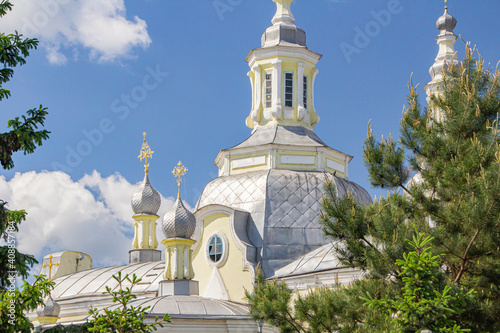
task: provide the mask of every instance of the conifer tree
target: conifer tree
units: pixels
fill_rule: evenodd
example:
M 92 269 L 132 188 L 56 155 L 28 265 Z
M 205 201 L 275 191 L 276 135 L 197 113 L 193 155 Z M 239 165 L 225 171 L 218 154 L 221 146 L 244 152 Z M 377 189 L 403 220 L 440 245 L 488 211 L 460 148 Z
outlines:
M 322 222 L 325 232 L 337 245 L 340 260 L 345 264 L 369 272 L 370 278 L 381 279 L 392 278 L 396 289 L 401 288 L 400 268 L 395 261 L 409 251 L 405 240 L 413 237 L 412 225 L 418 226 L 418 230 L 433 237 L 432 252 L 440 254 L 447 279 L 476 292 L 475 301 L 467 305 L 468 310 L 457 319 L 461 326 L 477 332 L 496 332 L 500 330 L 500 160 L 499 123 L 500 103 L 499 72 L 486 71 L 482 58 L 474 59 L 474 50 L 467 45 L 466 56 L 459 66 L 448 71 L 442 84 L 443 94 L 432 96 L 428 107 L 422 110 L 415 87 L 410 83 L 409 105 L 403 113 L 399 138 L 376 140 L 370 127 L 364 146 L 364 158 L 373 186 L 390 190 L 391 194 L 363 208 L 352 198 L 336 198 L 331 183 L 324 199 Z

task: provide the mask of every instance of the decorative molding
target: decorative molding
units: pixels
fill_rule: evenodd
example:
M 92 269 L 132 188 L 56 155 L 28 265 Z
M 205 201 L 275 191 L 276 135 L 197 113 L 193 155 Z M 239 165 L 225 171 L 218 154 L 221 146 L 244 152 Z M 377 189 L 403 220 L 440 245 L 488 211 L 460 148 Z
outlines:
M 226 236 L 224 232 L 219 231 L 215 231 L 207 237 L 206 238 L 206 243 L 204 244 L 205 252 L 205 260 L 208 265 L 213 268 L 219 268 L 223 266 L 224 266 L 227 261 L 229 250 L 228 241 Z M 223 245 L 223 251 L 222 256 L 220 260 L 216 262 L 214 262 L 209 258 L 209 254 L 208 250 L 209 242 L 214 236 L 218 236 L 222 241 Z
M 316 156 L 296 155 L 280 155 L 280 163 L 283 164 L 290 164 L 309 165 L 315 165 L 316 163 Z
M 327 158 L 326 160 L 326 164 L 328 168 L 332 169 L 337 170 L 344 173 L 345 171 L 345 164 L 342 164 L 331 159 Z
M 224 215 L 229 217 L 231 236 L 235 242 L 237 247 L 242 253 L 242 270 L 251 272 L 252 279 L 255 277 L 257 264 L 255 260 L 256 252 L 257 251 L 254 245 L 252 245 L 246 233 L 246 226 L 250 213 L 240 210 L 236 210 L 230 207 L 219 205 L 210 205 L 202 208 L 195 212 L 195 215 L 199 221 L 203 221 L 209 217 L 215 215 Z M 201 246 L 199 240 L 196 245 L 191 249 L 195 249 L 199 246 Z M 209 259 L 205 255 L 206 260 Z
M 261 156 L 250 157 L 238 159 L 233 159 L 231 162 L 232 169 L 238 169 L 242 168 L 258 166 L 265 165 L 267 164 L 267 160 L 265 155 L 261 155 Z

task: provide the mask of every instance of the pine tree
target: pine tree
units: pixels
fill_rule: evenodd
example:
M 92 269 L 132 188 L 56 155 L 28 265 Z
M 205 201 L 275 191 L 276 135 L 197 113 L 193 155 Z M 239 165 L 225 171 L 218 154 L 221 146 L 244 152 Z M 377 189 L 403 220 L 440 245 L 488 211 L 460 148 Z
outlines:
M 441 268 L 440 256 L 434 256 L 430 247 L 426 247 L 433 239 L 418 233 L 411 241 L 407 240 L 408 244 L 415 250 L 404 254 L 404 259 L 395 261 L 402 269 L 400 276 L 403 282 L 402 294 L 393 298 L 386 297 L 382 298 L 377 298 L 367 293 L 368 298 L 361 298 L 366 301 L 365 306 L 376 309 L 384 316 L 392 333 L 417 332 L 424 329 L 430 330 L 434 333 L 454 333 L 469 332 L 469 329 L 462 329 L 453 318 L 453 315 L 462 314 L 465 310 L 464 306 L 467 300 L 471 298 L 473 294 L 472 290 L 466 293 L 461 289 L 456 287 L 452 280 L 450 285 L 444 285 L 443 272 Z
M 364 158 L 373 186 L 390 190 L 391 194 L 363 208 L 352 198 L 336 198 L 331 183 L 324 199 L 322 222 L 325 232 L 335 242 L 342 263 L 369 272 L 369 278 L 380 279 L 392 278 L 395 290 L 402 289 L 401 268 L 395 262 L 410 250 L 404 240 L 413 238 L 412 224 L 418 226 L 419 232 L 424 232 L 432 237 L 432 251 L 441 255 L 446 278 L 464 288 L 476 292 L 475 300 L 466 306 L 469 310 L 456 319 L 459 324 L 476 332 L 496 332 L 500 330 L 500 163 L 499 120 L 500 106 L 499 73 L 486 70 L 482 59 L 474 60 L 475 51 L 466 45 L 466 57 L 459 67 L 451 68 L 445 75 L 441 96 L 432 96 L 430 106 L 422 110 L 415 87 L 410 83 L 409 105 L 403 113 L 399 138 L 376 140 L 370 127 L 364 146 Z

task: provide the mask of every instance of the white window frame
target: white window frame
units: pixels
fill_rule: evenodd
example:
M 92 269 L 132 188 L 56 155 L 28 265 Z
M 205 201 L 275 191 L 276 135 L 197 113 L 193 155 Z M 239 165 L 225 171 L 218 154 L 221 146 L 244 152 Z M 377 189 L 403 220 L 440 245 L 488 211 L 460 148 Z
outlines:
M 222 232 L 221 231 L 217 231 L 213 233 L 207 238 L 207 240 L 205 246 L 205 259 L 209 266 L 216 268 L 220 268 L 221 267 L 226 263 L 228 256 L 229 249 L 228 242 L 226 235 Z M 215 262 L 214 262 L 210 259 L 209 248 L 210 242 L 214 236 L 218 236 L 222 241 L 223 252 L 221 257 L 219 261 Z

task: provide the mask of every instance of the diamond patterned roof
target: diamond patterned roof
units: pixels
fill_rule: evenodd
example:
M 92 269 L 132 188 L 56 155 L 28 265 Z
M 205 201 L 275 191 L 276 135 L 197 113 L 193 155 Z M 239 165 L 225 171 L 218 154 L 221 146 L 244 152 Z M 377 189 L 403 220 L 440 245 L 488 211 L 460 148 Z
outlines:
M 323 237 L 323 233 L 317 221 L 319 216 L 323 189 L 327 177 L 335 181 L 340 196 L 350 190 L 362 204 L 371 203 L 371 198 L 365 190 L 355 183 L 335 177 L 331 175 L 318 172 L 301 172 L 272 169 L 270 170 L 220 177 L 210 182 L 205 188 L 198 202 L 196 210 L 212 204 L 217 204 L 248 211 L 251 219 L 247 231 L 249 238 L 258 251 L 257 262 L 261 262 L 266 277 L 272 276 L 276 270 L 287 265 L 298 258 L 315 249 L 328 243 Z

